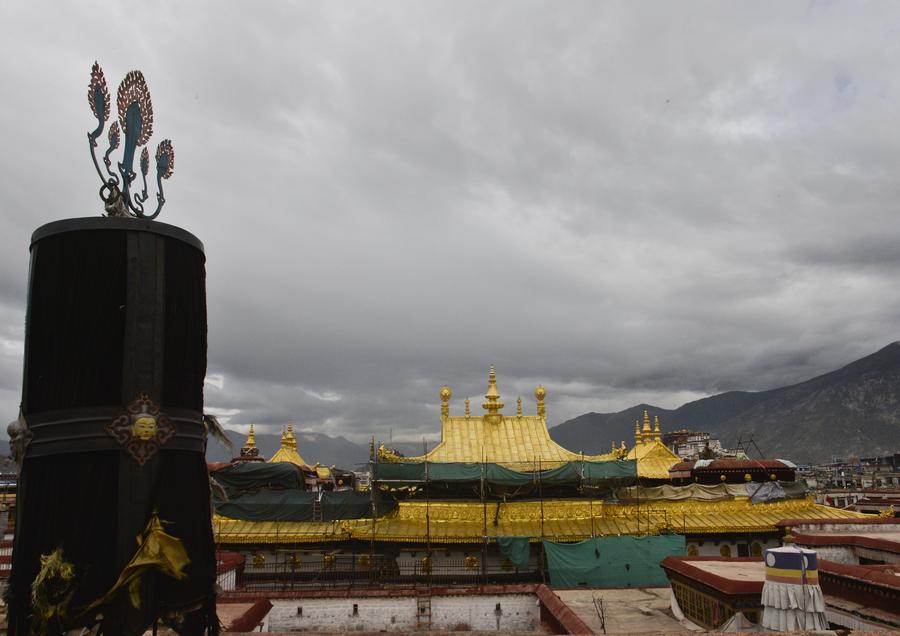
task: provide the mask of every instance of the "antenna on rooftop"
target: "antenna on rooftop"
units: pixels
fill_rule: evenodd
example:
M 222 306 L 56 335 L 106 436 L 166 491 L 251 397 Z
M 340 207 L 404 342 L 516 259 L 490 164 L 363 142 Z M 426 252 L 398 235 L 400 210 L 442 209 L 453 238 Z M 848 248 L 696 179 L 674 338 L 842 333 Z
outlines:
M 749 458 L 749 453 L 747 452 L 750 445 L 755 449 L 761 459 L 765 459 L 766 455 L 763 453 L 751 434 L 740 433 L 738 438 L 736 450 L 741 451 Z M 745 435 L 746 437 L 746 442 L 747 446 L 745 446 Z

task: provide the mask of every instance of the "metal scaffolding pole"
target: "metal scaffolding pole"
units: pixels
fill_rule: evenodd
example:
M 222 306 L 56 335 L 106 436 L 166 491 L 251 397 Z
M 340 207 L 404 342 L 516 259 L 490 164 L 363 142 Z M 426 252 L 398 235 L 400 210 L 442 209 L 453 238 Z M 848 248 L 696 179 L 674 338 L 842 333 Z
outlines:
M 485 494 L 485 458 L 484 447 L 482 447 L 481 468 L 481 475 L 480 494 L 483 511 L 483 532 L 482 555 L 482 579 L 483 583 L 487 583 L 487 546 L 488 542 L 487 533 L 487 522 L 486 518 L 487 512 Z
M 537 461 L 537 466 L 538 470 L 537 474 L 540 503 L 541 554 L 541 568 L 542 582 L 546 583 L 545 570 L 545 555 L 544 542 L 545 538 L 544 527 L 544 504 L 542 486 L 542 474 L 541 458 L 538 454 Z

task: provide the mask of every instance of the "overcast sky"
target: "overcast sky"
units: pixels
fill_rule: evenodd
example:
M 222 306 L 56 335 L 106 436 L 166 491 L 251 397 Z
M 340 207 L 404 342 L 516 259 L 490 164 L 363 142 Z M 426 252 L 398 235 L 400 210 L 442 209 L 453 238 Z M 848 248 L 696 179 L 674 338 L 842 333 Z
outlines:
M 352 438 L 418 439 L 439 434 L 439 386 L 452 386 L 456 413 L 467 395 L 479 409 L 492 363 L 509 413 L 518 394 L 532 413 L 534 385 L 544 383 L 551 425 L 587 411 L 617 411 L 642 401 L 668 407 L 724 390 L 772 388 L 831 370 L 897 340 L 900 324 L 900 3 L 830 2 L 312 2 L 296 3 L 218 2 L 66 3 L 7 0 L 0 4 L 0 127 L 4 140 L 0 159 L 0 413 L 13 420 L 20 397 L 29 236 L 43 222 L 102 212 L 85 135 L 95 124 L 85 97 L 92 62 L 99 59 L 113 92 L 128 69 L 142 69 L 152 93 L 155 123 L 151 149 L 166 136 L 173 140 L 177 161 L 161 220 L 186 228 L 206 243 L 210 356 L 205 405 L 239 431 L 251 422 L 273 432 L 291 419 L 298 428 Z

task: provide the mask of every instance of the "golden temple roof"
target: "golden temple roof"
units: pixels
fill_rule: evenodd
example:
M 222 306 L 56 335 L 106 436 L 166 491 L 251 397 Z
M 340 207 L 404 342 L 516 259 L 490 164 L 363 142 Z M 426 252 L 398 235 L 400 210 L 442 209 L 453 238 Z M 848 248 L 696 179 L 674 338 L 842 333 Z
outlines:
M 286 429 L 281 436 L 281 445 L 279 449 L 267 462 L 288 462 L 302 467 L 306 467 L 310 466 L 299 454 L 296 449 L 297 445 L 296 439 L 293 432 L 292 424 L 289 423 Z
M 304 522 L 248 521 L 240 520 L 214 515 L 213 524 L 215 540 L 220 543 L 235 544 L 282 544 L 309 543 L 327 541 L 344 541 L 350 538 L 349 532 L 338 522 Z
M 441 388 L 442 441 L 426 455 L 399 458 L 382 452 L 381 460 L 410 462 L 475 463 L 482 462 L 499 463 L 516 470 L 532 470 L 538 467 L 551 468 L 565 462 L 581 460 L 608 460 L 618 458 L 615 454 L 587 456 L 567 450 L 552 440 L 547 429 L 544 401 L 547 392 L 541 385 L 536 388 L 537 415 L 522 415 L 518 401 L 516 415 L 503 415 L 494 367 L 490 368 L 488 388 L 483 406 L 485 415 L 469 415 L 468 399 L 466 405 L 466 416 L 450 416 L 449 401 L 452 393 L 448 387 Z
M 478 501 L 401 502 L 397 509 L 381 518 L 331 522 L 267 522 L 239 521 L 216 516 L 213 520 L 217 543 L 295 543 L 351 539 L 402 542 L 424 542 L 429 539 L 437 543 L 480 543 L 485 529 L 489 538 L 501 536 L 528 536 L 535 540 L 579 541 L 594 536 L 655 534 L 663 531 L 692 534 L 734 533 L 753 534 L 777 532 L 777 522 L 786 519 L 831 519 L 864 518 L 862 514 L 815 504 L 812 499 L 797 499 L 758 504 L 753 504 L 746 497 L 726 501 L 649 501 L 645 504 L 612 504 L 589 499 L 547 500 L 543 502 L 543 525 L 541 521 L 541 501 L 529 501 L 503 503 L 491 502 L 485 507 Z
M 643 428 L 637 421 L 635 425 L 635 445 L 627 455 L 627 459 L 637 460 L 637 476 L 652 479 L 669 479 L 669 468 L 682 460 L 662 443 L 658 417 L 655 418 L 655 429 L 651 429 L 649 415 L 646 409 L 643 414 Z

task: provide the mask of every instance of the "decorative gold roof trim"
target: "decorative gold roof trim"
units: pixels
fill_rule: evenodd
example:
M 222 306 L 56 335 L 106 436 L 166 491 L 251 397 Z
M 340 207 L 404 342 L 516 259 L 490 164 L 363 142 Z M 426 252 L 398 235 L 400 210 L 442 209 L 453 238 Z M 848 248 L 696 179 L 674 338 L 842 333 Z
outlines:
M 544 500 L 544 521 L 541 525 L 540 501 L 501 503 L 498 515 L 496 502 L 487 505 L 487 531 L 489 540 L 501 536 L 531 536 L 533 541 L 539 541 L 541 536 L 558 541 L 577 541 L 594 536 L 639 535 L 666 532 L 697 534 L 756 534 L 777 532 L 777 522 L 786 519 L 829 519 L 866 518 L 863 514 L 815 504 L 811 498 L 752 505 L 746 497 L 733 500 L 717 502 L 687 501 L 650 501 L 645 505 L 608 504 L 598 500 Z M 382 518 L 330 522 L 264 522 L 242 521 L 214 516 L 216 542 L 238 544 L 281 544 L 343 541 L 349 539 L 395 542 L 424 542 L 428 540 L 437 543 L 479 543 L 483 541 L 485 509 L 479 501 L 462 502 L 428 502 L 429 522 L 425 521 L 425 502 L 401 502 L 397 509 Z

